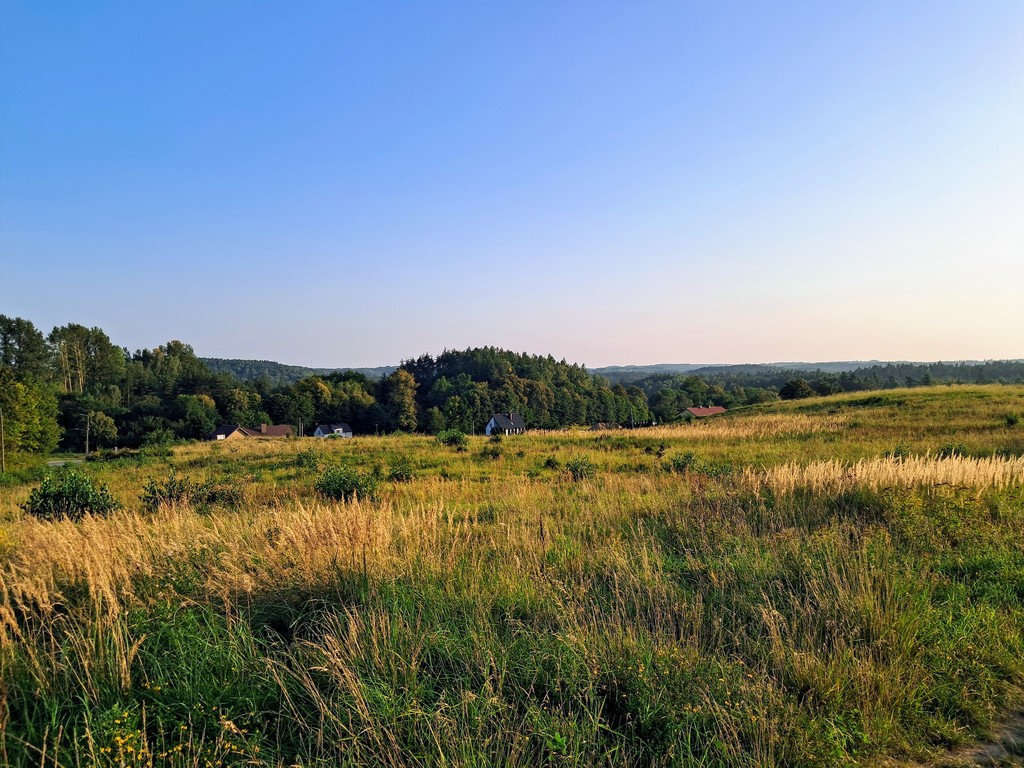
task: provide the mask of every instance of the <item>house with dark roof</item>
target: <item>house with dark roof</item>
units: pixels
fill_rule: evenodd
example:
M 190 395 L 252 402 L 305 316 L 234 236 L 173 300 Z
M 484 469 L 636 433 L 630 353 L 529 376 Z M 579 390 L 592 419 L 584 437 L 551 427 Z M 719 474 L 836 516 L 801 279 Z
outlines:
M 353 438 L 353 430 L 349 424 L 343 422 L 335 424 L 318 424 L 313 434 L 314 437 L 319 438 L 337 437 L 344 438 Z
M 493 434 L 520 434 L 526 432 L 526 425 L 522 415 L 515 412 L 510 412 L 507 414 L 497 413 L 492 415 L 485 428 L 485 434 L 489 436 Z
M 220 426 L 207 436 L 207 440 L 221 440 L 247 438 L 289 437 L 294 434 L 293 429 L 290 425 L 275 425 L 261 424 L 259 429 L 245 427 L 241 425 L 226 424 Z
M 691 417 L 700 418 L 719 414 L 727 412 L 727 409 L 721 406 L 712 406 L 708 407 L 691 407 L 686 409 L 687 414 Z

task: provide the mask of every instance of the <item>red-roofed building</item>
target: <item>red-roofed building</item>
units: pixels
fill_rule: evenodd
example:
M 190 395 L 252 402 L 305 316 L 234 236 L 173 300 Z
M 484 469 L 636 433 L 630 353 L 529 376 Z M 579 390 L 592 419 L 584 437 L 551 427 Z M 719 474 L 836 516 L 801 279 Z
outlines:
M 724 413 L 728 410 L 721 406 L 713 406 L 709 407 L 692 407 L 685 409 L 690 416 L 698 418 Z

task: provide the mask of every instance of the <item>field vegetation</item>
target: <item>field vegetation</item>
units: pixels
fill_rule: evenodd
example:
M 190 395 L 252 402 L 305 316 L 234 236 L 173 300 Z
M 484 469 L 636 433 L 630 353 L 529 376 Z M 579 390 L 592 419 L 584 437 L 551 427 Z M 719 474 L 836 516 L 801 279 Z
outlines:
M 708 421 L 646 429 L 540 431 L 498 440 L 407 435 L 329 440 L 253 440 L 146 448 L 130 454 L 107 454 L 43 481 L 52 470 L 27 462 L 0 491 L 0 763 L 18 766 L 534 766 L 854 766 L 930 761 L 981 737 L 1018 705 L 1024 674 L 1024 425 L 1024 388 L 992 385 L 860 392 L 751 406 Z M 32 514 L 41 485 L 111 502 L 97 515 Z

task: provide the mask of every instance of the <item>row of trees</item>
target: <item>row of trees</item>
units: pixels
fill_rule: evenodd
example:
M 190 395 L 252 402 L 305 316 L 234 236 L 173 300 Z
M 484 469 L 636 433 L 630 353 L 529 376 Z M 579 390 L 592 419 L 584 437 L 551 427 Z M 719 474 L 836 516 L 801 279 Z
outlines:
M 69 323 L 45 335 L 28 320 L 0 316 L 0 403 L 5 419 L 4 447 L 9 451 L 49 452 L 57 448 L 79 451 L 86 447 L 135 446 L 178 439 L 199 439 L 224 422 L 255 427 L 264 422 L 302 425 L 308 433 L 316 423 L 349 422 L 358 433 L 401 431 L 439 432 L 448 429 L 479 433 L 494 412 L 520 411 L 532 427 L 549 428 L 598 421 L 645 423 L 654 418 L 646 396 L 640 388 L 612 384 L 580 367 L 549 357 L 516 354 L 494 348 L 448 351 L 407 361 L 388 375 L 373 379 L 354 371 L 309 376 L 292 384 L 273 384 L 265 378 L 245 383 L 228 374 L 211 372 L 188 345 L 178 341 L 132 353 L 114 344 L 103 330 Z
M 30 321 L 0 315 L 0 405 L 5 415 L 4 446 L 7 451 L 49 452 L 59 447 L 69 450 L 113 445 L 136 446 L 148 442 L 201 437 L 222 421 L 257 424 L 269 418 L 258 393 L 229 376 L 213 374 L 198 360 L 191 347 L 178 341 L 133 353 L 112 343 L 104 331 L 75 324 L 55 328 L 45 337 Z
M 952 381 L 1024 381 L 1024 364 L 1009 362 L 972 365 L 876 366 L 840 373 L 783 371 L 770 368 L 707 369 L 697 374 L 656 374 L 626 386 L 589 373 L 584 367 L 546 356 L 519 354 L 491 347 L 453 351 L 407 360 L 387 375 L 370 377 L 356 370 L 308 376 L 292 383 L 263 376 L 255 381 L 241 381 L 230 373 L 212 371 L 187 344 L 177 341 L 132 353 L 114 344 L 102 330 L 69 323 L 44 335 L 28 320 L 0 315 L 0 411 L 4 420 L 5 451 L 48 452 L 60 447 L 69 450 L 116 445 L 133 447 L 147 443 L 200 438 L 225 422 L 255 427 L 264 422 L 302 425 L 308 434 L 316 423 L 349 422 L 357 433 L 401 431 L 437 433 L 447 429 L 479 433 L 494 412 L 520 411 L 533 429 L 599 422 L 641 423 L 676 421 L 690 406 L 719 405 L 729 408 L 785 398 Z
M 788 370 L 763 366 L 736 366 L 705 368 L 686 374 L 656 374 L 639 379 L 634 382 L 649 398 L 651 410 L 659 420 L 668 421 L 678 417 L 686 408 L 695 405 L 720 405 L 726 408 L 772 401 L 779 398 L 789 399 L 846 392 L 924 386 L 953 383 L 1024 383 L 1024 361 L 992 361 L 983 363 L 936 363 L 924 364 L 896 363 L 869 366 L 841 372 Z

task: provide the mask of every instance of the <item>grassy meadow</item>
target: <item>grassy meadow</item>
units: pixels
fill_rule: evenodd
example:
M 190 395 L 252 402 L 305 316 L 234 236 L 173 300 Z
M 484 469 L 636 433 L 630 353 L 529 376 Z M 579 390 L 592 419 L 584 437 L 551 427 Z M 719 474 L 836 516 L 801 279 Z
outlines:
M 824 766 L 921 764 L 981 737 L 1017 706 L 1024 677 L 1024 388 L 992 385 L 857 393 L 753 407 L 697 423 L 635 430 L 538 432 L 494 442 L 478 435 L 462 451 L 425 436 L 358 437 L 351 440 L 259 440 L 198 444 L 85 463 L 81 470 L 109 487 L 121 509 L 77 522 L 36 520 L 20 510 L 43 469 L 23 466 L 0 490 L 0 764 L 16 766 Z M 337 502 L 316 492 L 316 482 L 339 465 L 368 480 L 369 497 Z M 165 486 L 171 473 L 208 489 L 193 497 L 143 503 L 144 490 Z

